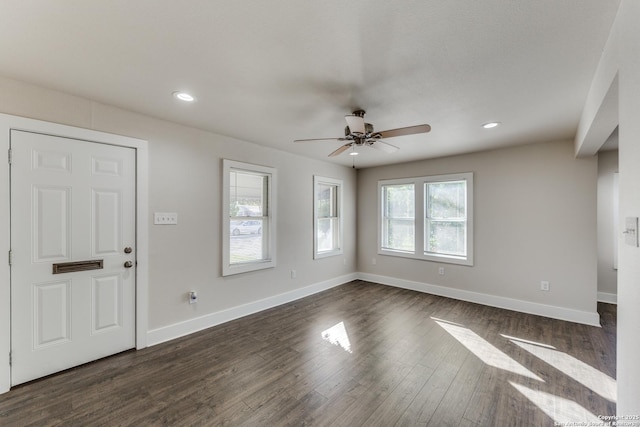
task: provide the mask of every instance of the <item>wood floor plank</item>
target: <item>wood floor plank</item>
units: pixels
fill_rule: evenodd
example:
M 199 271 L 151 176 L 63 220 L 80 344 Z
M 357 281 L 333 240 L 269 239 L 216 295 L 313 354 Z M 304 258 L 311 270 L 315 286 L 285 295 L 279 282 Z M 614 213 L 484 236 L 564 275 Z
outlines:
M 595 328 L 357 280 L 347 284 L 277 307 L 143 350 L 125 352 L 16 387 L 0 397 L 0 425 L 15 426 L 165 426 L 418 426 L 437 425 L 484 426 L 489 425 L 552 426 L 562 410 L 579 418 L 615 414 L 615 400 L 598 380 L 610 386 L 616 374 L 616 306 L 598 303 L 603 328 Z
M 464 361 L 439 404 L 436 410 L 431 417 L 427 425 L 436 426 L 457 426 L 460 422 L 464 415 L 470 399 L 482 372 L 487 367 L 477 358 L 469 355 Z
M 505 380 L 505 374 L 496 368 L 484 368 L 463 414 L 463 419 L 468 420 L 472 420 L 480 426 L 489 425 L 495 418 L 497 410 L 497 404 L 499 396 L 503 391 L 501 386 Z
M 434 372 L 434 370 L 420 365 L 416 365 L 401 382 L 375 410 L 371 414 L 365 422 L 365 425 L 372 426 L 382 426 L 380 427 L 392 426 L 399 420 L 403 412 L 412 402 Z
M 453 345 L 450 349 L 445 358 L 440 359 L 440 363 L 433 365 L 433 373 L 418 394 L 411 403 L 401 415 L 395 425 L 396 427 L 427 424 L 439 406 L 441 402 L 455 378 L 460 368 L 464 362 L 470 355 L 461 345 Z
M 371 384 L 355 401 L 351 406 L 348 407 L 332 425 L 345 427 L 366 425 L 372 410 L 382 404 L 401 381 L 403 381 L 410 371 L 408 367 L 403 365 L 397 366 L 386 365 L 377 370 L 375 366 L 371 368 L 376 370 L 375 379 L 364 379 L 364 382 L 357 378 L 358 382 Z

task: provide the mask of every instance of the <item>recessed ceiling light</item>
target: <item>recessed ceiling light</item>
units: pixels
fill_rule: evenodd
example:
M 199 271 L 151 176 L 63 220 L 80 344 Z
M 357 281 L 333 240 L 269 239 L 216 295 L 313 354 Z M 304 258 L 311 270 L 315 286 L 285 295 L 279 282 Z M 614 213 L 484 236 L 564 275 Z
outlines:
M 188 93 L 179 91 L 173 92 L 173 94 L 175 98 L 185 102 L 193 102 L 197 99 L 194 96 Z
M 483 128 L 487 129 L 494 128 L 500 125 L 502 123 L 498 122 L 487 122 L 482 125 Z
M 360 153 L 354 151 L 352 152 L 351 152 L 348 154 L 352 156 L 356 156 Z

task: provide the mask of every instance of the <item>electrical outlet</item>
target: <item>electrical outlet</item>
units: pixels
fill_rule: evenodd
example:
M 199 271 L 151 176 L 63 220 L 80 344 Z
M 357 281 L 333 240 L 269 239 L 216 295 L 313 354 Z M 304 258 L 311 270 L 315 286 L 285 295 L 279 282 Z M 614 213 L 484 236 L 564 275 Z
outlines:
M 548 281 L 541 281 L 540 284 L 540 290 L 543 291 L 549 291 L 550 289 L 550 282 Z
M 297 276 L 296 270 L 291 270 L 290 275 L 291 273 L 291 279 L 295 279 Z
M 190 291 L 189 294 L 189 304 L 194 304 L 198 302 L 198 298 L 197 293 L 196 291 Z
M 443 267 L 439 267 L 438 270 L 438 274 L 440 275 L 444 275 L 445 273 L 445 268 Z
M 175 212 L 154 212 L 154 225 L 177 225 L 178 221 L 178 214 Z
M 372 262 L 371 260 L 372 265 L 376 265 L 376 258 L 372 258 Z

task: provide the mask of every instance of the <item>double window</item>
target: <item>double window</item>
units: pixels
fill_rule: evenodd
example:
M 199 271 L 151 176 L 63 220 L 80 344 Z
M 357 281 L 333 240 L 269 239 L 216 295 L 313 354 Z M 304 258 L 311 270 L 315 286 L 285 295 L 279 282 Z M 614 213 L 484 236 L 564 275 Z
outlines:
M 223 276 L 250 271 L 268 268 L 275 266 L 275 194 L 276 172 L 274 168 L 254 165 L 228 160 L 223 160 L 223 208 L 225 219 L 223 223 Z
M 330 178 L 314 176 L 314 259 L 330 256 L 342 254 L 342 216 L 341 212 L 342 206 L 342 181 Z
M 473 173 L 468 173 L 379 181 L 380 207 L 380 224 L 379 253 L 383 254 L 467 265 L 473 265 Z

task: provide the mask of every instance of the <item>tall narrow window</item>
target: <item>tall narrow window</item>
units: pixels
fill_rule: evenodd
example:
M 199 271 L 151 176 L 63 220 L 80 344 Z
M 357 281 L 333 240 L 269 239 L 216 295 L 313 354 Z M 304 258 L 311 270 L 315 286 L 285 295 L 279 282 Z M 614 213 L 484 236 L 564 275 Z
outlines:
M 341 213 L 342 207 L 342 181 L 330 178 L 314 176 L 314 258 L 320 258 L 329 256 L 342 254 L 342 217 Z
M 275 266 L 275 218 L 274 194 L 275 190 L 275 169 L 267 167 L 247 164 L 224 159 L 223 206 L 226 221 L 223 230 L 223 275 L 228 275 L 267 268 Z
M 387 184 L 382 186 L 382 248 L 386 250 L 405 252 L 413 252 L 415 248 L 415 192 L 413 183 L 402 183 L 398 184 Z
M 454 174 L 379 181 L 381 209 L 380 214 L 380 232 L 378 254 L 397 256 L 473 266 L 473 173 Z

